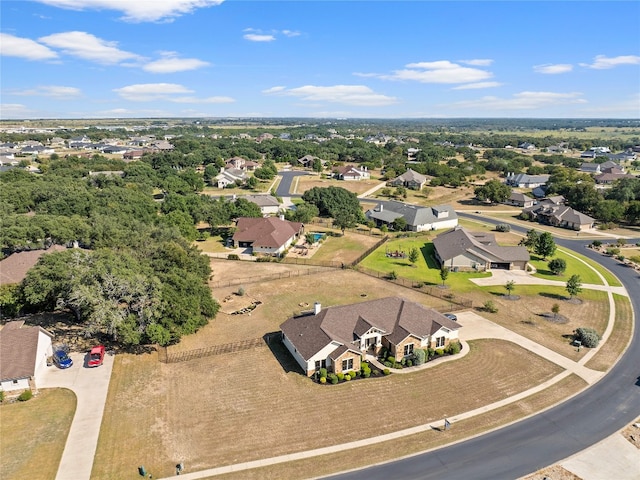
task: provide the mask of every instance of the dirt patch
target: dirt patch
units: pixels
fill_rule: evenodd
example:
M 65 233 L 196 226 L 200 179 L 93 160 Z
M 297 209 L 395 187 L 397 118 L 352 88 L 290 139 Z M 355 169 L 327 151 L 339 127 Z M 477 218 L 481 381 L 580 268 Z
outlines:
M 517 295 L 504 295 L 503 298 L 504 300 L 511 301 L 516 301 L 520 300 L 521 297 Z
M 625 439 L 631 443 L 640 450 L 640 418 L 638 418 L 637 421 L 625 428 L 622 432 Z
M 582 478 L 565 469 L 559 465 L 555 465 L 543 469 L 536 472 L 524 478 L 523 480 L 582 480 Z

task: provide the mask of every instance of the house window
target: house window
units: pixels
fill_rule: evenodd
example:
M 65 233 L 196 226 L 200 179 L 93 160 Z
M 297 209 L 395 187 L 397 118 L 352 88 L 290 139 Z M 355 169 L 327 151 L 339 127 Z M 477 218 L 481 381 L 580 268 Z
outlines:
M 18 384 L 18 380 L 15 379 L 11 382 L 15 385 Z
M 319 360 L 315 362 L 315 370 L 319 370 L 321 368 L 326 368 L 326 359 L 322 359 L 324 360 Z
M 407 356 L 413 354 L 414 346 L 414 344 L 408 344 L 404 346 L 404 355 Z
M 436 337 L 436 348 L 444 347 L 445 343 L 445 337 Z
M 353 358 L 349 358 L 342 361 L 342 371 L 352 370 L 353 368 Z

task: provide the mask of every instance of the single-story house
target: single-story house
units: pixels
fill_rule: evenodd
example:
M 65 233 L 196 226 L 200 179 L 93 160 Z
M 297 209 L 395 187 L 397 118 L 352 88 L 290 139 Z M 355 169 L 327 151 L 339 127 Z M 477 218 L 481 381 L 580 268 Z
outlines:
M 409 168 L 406 172 L 392 180 L 387 183 L 391 186 L 401 186 L 412 189 L 417 190 L 421 190 L 427 181 L 427 176 L 421 174 Z
M 129 150 L 123 154 L 123 159 L 126 160 L 137 160 L 142 158 L 145 152 L 144 150 Z
M 452 206 L 448 205 L 441 205 L 429 207 L 424 207 L 393 201 L 389 201 L 380 204 L 365 213 L 366 218 L 375 221 L 377 226 L 387 225 L 391 226 L 395 220 L 401 217 L 405 219 L 407 226 L 407 230 L 419 232 L 448 228 L 452 228 L 458 225 L 458 218 L 456 213 Z
M 265 194 L 260 195 L 248 195 L 241 197 L 248 201 L 256 204 L 259 206 L 261 211 L 264 216 L 274 215 L 279 213 L 281 207 L 278 199 L 271 195 Z
M 539 204 L 523 209 L 521 213 L 529 215 L 531 219 L 545 224 L 579 231 L 594 228 L 595 219 L 587 215 L 577 211 L 570 207 L 562 204 L 555 204 L 546 200 L 542 200 Z
M 53 335 L 41 327 L 25 326 L 23 321 L 10 321 L 0 331 L 0 390 L 7 392 L 17 390 L 36 389 L 38 382 L 47 366 L 47 359 L 53 355 L 52 346 Z
M 515 187 L 524 188 L 535 188 L 544 185 L 549 181 L 550 175 L 546 174 L 536 175 L 530 175 L 521 173 L 519 174 L 514 174 L 512 173 L 506 177 L 506 183 L 511 186 Z
M 604 185 L 611 184 L 618 180 L 626 178 L 638 178 L 633 175 L 624 173 L 621 171 L 615 171 L 613 172 L 605 173 L 595 176 L 594 180 L 598 184 Z
M 242 217 L 237 220 L 237 229 L 232 238 L 234 247 L 247 248 L 251 248 L 254 253 L 260 253 L 272 255 L 280 255 L 304 232 L 304 224 L 297 222 L 292 222 L 276 217 L 256 218 Z
M 366 166 L 361 167 L 357 167 L 352 165 L 341 167 L 334 169 L 334 177 L 340 180 L 351 181 L 358 181 L 370 178 L 370 174 Z
M 579 171 L 586 173 L 594 174 L 598 174 L 601 173 L 601 164 L 597 163 L 583 162 L 579 168 Z
M 534 199 L 523 193 L 517 192 L 512 192 L 509 198 L 505 202 L 505 204 L 510 205 L 521 207 L 529 207 L 534 205 L 535 201 Z
M 259 166 L 258 162 L 247 160 L 241 157 L 232 157 L 226 161 L 225 165 L 225 169 L 236 169 L 244 171 L 253 171 Z
M 222 168 L 220 173 L 215 177 L 216 184 L 218 188 L 225 188 L 229 185 L 234 184 L 238 185 L 242 185 L 248 178 L 247 174 L 242 170 L 235 168 Z
M 283 343 L 308 376 L 312 375 L 322 367 L 333 373 L 347 372 L 361 369 L 361 357 L 367 353 L 376 354 L 384 347 L 398 360 L 413 355 L 414 350 L 421 348 L 444 348 L 453 340 L 457 340 L 460 325 L 437 311 L 400 297 L 388 297 L 349 305 L 328 307 L 323 309 L 319 303 L 315 304 L 313 313 L 291 317 L 281 325 Z
M 459 226 L 437 236 L 433 241 L 435 257 L 440 264 L 454 271 L 459 270 L 478 270 L 482 271 L 494 269 L 525 270 L 530 259 L 529 251 L 523 246 L 501 246 L 497 244 L 494 233 L 471 232 Z

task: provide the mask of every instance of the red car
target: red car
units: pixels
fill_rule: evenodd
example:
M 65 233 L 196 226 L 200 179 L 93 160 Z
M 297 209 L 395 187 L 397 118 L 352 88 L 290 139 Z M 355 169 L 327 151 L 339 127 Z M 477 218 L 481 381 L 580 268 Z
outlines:
M 99 345 L 92 348 L 89 354 L 89 357 L 87 365 L 89 367 L 96 367 L 102 365 L 104 360 L 105 352 L 105 348 L 103 345 Z

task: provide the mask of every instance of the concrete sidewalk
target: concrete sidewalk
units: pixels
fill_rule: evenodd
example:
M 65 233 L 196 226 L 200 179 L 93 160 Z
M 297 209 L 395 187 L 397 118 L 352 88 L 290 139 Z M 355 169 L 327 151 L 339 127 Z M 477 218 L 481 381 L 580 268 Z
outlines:
M 47 369 L 38 388 L 66 388 L 71 390 L 75 393 L 77 400 L 76 409 L 55 480 L 90 480 L 91 474 L 112 370 L 114 361 L 114 355 L 106 354 L 103 365 L 98 367 L 90 368 L 85 367 L 86 353 L 71 353 L 70 357 L 74 363 L 72 367 L 62 370 L 52 366 Z

